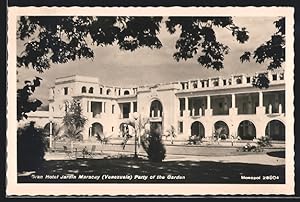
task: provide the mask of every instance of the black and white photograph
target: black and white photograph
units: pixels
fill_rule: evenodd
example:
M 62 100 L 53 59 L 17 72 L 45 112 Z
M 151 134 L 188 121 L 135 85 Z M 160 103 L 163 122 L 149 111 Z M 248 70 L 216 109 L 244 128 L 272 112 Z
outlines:
M 93 8 L 9 7 L 8 12 L 8 127 L 7 194 L 52 195 L 84 194 L 89 195 L 148 194 L 195 195 L 216 194 L 294 194 L 294 115 L 293 8 L 274 7 L 186 8 L 175 7 L 165 8 Z

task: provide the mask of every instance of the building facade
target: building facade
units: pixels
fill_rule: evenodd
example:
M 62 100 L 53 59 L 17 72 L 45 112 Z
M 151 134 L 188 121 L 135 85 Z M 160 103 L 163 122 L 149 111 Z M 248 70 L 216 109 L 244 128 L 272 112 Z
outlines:
M 203 79 L 193 79 L 186 81 L 181 81 L 133 87 L 128 88 L 124 87 L 107 86 L 100 83 L 98 78 L 75 75 L 56 79 L 55 86 L 51 87 L 49 91 L 49 111 L 46 115 L 49 122 L 49 117 L 60 124 L 71 100 L 76 98 L 80 101 L 84 116 L 88 119 L 84 132 L 84 139 L 87 140 L 97 134 L 101 134 L 118 137 L 120 133 L 120 128 L 121 124 L 130 120 L 134 119 L 134 115 L 138 114 L 140 118 L 149 118 L 150 124 L 154 124 L 160 126 L 164 134 L 173 126 L 175 128 L 176 140 L 186 140 L 191 136 L 200 136 L 204 138 L 212 137 L 218 129 L 222 131 L 222 139 L 234 138 L 238 137 L 243 140 L 250 140 L 264 136 L 270 136 L 272 140 L 285 141 L 285 88 L 284 71 L 273 72 L 269 71 L 262 73 L 266 75 L 270 82 L 269 88 L 261 89 L 252 86 L 252 80 L 255 75 L 248 75 L 244 74 L 234 75 L 228 78 L 219 77 Z M 30 117 L 34 117 L 33 113 Z

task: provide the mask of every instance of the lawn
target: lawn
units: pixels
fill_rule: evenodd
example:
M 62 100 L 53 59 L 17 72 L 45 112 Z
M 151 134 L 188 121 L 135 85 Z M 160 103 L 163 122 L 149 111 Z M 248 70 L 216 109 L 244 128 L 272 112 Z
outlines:
M 245 163 L 245 156 L 244 161 L 238 162 L 231 162 L 219 160 L 215 161 L 208 159 L 209 157 L 202 160 L 200 159 L 184 158 L 180 159 L 175 156 L 170 156 L 167 160 L 160 163 L 149 162 L 145 156 L 135 160 L 131 155 L 112 155 L 100 158 L 86 159 L 79 158 L 77 159 L 63 159 L 59 160 L 55 159 L 45 161 L 41 167 L 31 175 L 19 175 L 18 182 L 24 182 L 65 183 L 264 183 L 285 183 L 285 168 L 284 164 L 266 165 L 249 161 Z M 285 154 L 273 152 L 267 154 L 250 154 L 255 158 L 259 159 L 263 162 L 266 160 L 283 158 Z

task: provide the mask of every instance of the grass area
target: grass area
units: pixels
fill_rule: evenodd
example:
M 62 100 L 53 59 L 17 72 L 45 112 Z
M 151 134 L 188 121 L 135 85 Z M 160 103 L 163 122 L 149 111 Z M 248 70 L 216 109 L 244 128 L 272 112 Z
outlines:
M 172 159 L 159 163 L 150 162 L 145 158 L 134 159 L 128 155 L 119 155 L 117 156 L 111 156 L 100 159 L 49 160 L 44 162 L 42 166 L 32 175 L 23 175 L 18 177 L 18 182 L 35 182 L 56 183 L 60 182 L 67 183 L 159 183 L 245 183 L 285 183 L 285 165 L 265 165 L 253 163 L 242 163 L 219 161 L 207 161 L 209 160 L 198 161 L 185 159 L 181 160 Z M 132 180 L 126 179 L 103 179 L 103 175 L 112 176 L 132 176 Z M 260 176 L 260 180 L 249 180 L 241 179 L 241 176 L 249 176 L 256 177 Z M 93 179 L 78 179 L 80 175 L 89 176 L 100 176 Z M 265 154 L 258 154 L 256 158 L 272 158 Z M 276 176 L 269 180 L 263 180 L 263 176 Z M 135 176 L 147 176 L 142 179 L 134 179 Z M 54 177 L 56 179 L 46 179 L 46 175 Z M 282 154 L 276 154 L 272 153 L 272 155 L 282 156 Z M 150 179 L 150 176 L 155 176 L 154 179 Z

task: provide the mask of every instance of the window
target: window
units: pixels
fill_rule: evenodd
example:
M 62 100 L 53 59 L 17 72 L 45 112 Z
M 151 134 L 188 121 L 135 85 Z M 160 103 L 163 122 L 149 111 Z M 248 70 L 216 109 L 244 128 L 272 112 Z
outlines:
M 112 132 L 114 132 L 114 127 L 112 127 Z
M 280 80 L 284 80 L 284 74 L 282 72 L 280 75 Z
M 251 82 L 251 78 L 249 77 L 246 78 L 248 84 L 249 83 Z
M 64 95 L 68 95 L 68 87 L 65 87 L 64 90 Z
M 183 83 L 181 83 L 183 91 L 185 88 L 185 84 Z
M 183 112 L 185 109 L 185 98 L 179 98 L 179 104 L 180 116 L 183 116 Z
M 223 85 L 226 86 L 226 80 L 224 78 L 223 83 Z
M 272 80 L 275 81 L 277 80 L 277 74 L 273 74 L 272 76 Z
M 93 87 L 90 87 L 89 89 L 89 93 L 93 93 Z
M 114 109 L 115 105 L 112 105 L 112 114 L 114 114 Z
M 198 86 L 196 82 L 193 83 L 193 88 L 197 88 Z
M 129 91 L 127 90 L 125 90 L 124 93 L 124 95 L 129 95 Z
M 106 94 L 109 95 L 110 95 L 111 91 L 110 89 L 107 89 Z
M 179 133 L 183 133 L 183 122 L 181 120 L 179 123 Z
M 219 85 L 219 82 L 218 81 L 214 81 L 213 84 L 215 87 Z
M 133 105 L 134 109 L 132 110 L 135 112 L 137 112 L 137 102 L 134 102 Z
M 236 84 L 241 84 L 242 82 L 242 81 L 239 77 L 236 81 Z
M 130 108 L 130 103 L 125 103 L 123 104 L 122 105 L 122 110 L 123 118 L 129 118 Z
M 87 87 L 83 86 L 81 91 L 82 93 L 86 93 L 86 88 Z
M 100 89 L 100 94 L 104 93 L 103 92 L 103 89 L 101 87 Z

